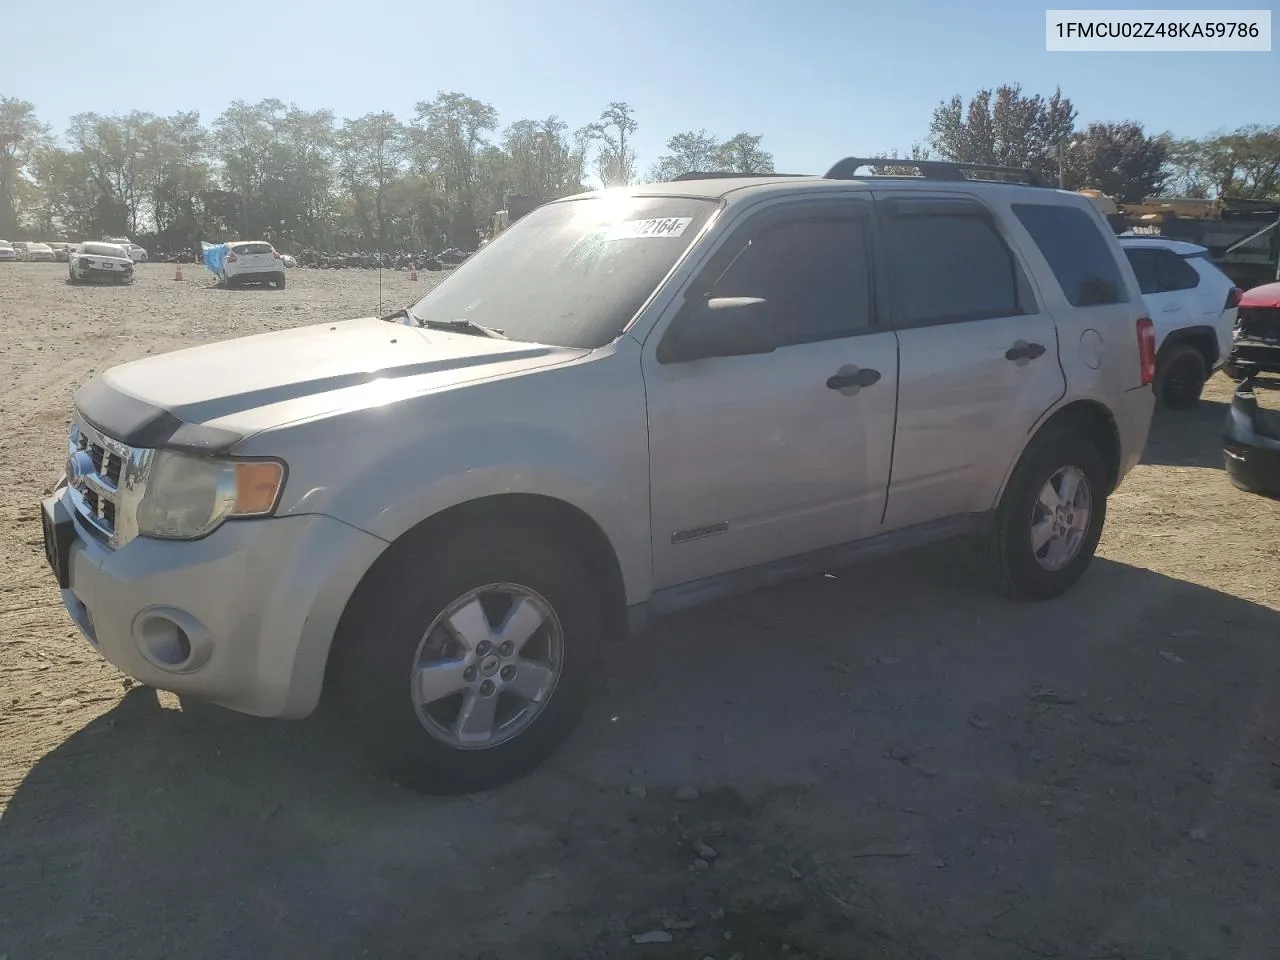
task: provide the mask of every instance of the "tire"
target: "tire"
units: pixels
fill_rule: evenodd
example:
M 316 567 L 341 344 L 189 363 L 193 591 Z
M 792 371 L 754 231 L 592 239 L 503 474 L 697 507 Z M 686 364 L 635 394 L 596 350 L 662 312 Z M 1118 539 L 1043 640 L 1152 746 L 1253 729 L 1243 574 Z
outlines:
M 277 288 L 282 290 L 285 289 L 286 283 L 285 275 L 281 273 L 274 279 L 274 284 Z
M 1174 344 L 1160 360 L 1157 366 L 1155 381 L 1155 392 L 1158 402 L 1168 410 L 1186 410 L 1195 407 L 1199 402 L 1208 374 L 1208 369 L 1203 355 L 1194 347 L 1188 344 Z
M 1086 436 L 1077 432 L 1057 431 L 1035 438 L 1027 448 L 1012 475 L 988 531 L 979 539 L 979 556 L 989 578 L 998 591 L 1015 599 L 1042 600 L 1061 595 L 1078 581 L 1092 560 L 1106 519 L 1107 471 L 1096 445 Z M 1041 495 L 1051 481 L 1068 473 L 1088 491 L 1088 517 L 1079 522 L 1080 494 L 1074 500 L 1077 509 L 1064 514 L 1079 524 L 1074 548 L 1058 567 L 1047 564 L 1052 543 L 1035 550 L 1032 537 L 1033 526 L 1042 515 Z M 1055 494 L 1063 492 L 1059 481 L 1052 489 Z
M 433 794 L 472 792 L 496 787 L 530 772 L 553 753 L 576 725 L 589 695 L 596 651 L 604 627 L 603 604 L 583 563 L 539 529 L 490 522 L 429 543 L 409 545 L 354 598 L 338 629 L 330 675 L 370 752 L 390 778 L 416 791 Z M 521 600 L 535 610 L 540 601 L 551 614 L 523 648 L 531 659 L 504 659 L 499 633 L 493 638 L 494 650 L 486 655 L 479 641 L 467 647 L 457 641 L 458 634 L 432 627 L 453 607 L 463 602 L 471 613 L 480 608 L 465 602 L 470 592 L 486 586 L 518 587 L 527 593 Z M 497 725 L 512 724 L 492 746 L 458 744 L 456 730 L 467 698 L 497 710 Z M 469 688 L 453 699 L 437 696 L 447 683 L 415 701 L 411 680 L 416 666 L 426 661 L 453 665 L 451 678 Z M 522 703 L 506 692 L 483 697 L 484 683 L 541 683 L 548 692 L 512 721 L 503 718 Z M 501 622 L 501 608 L 488 611 L 488 623 Z M 479 665 L 478 673 L 461 673 L 466 664 Z M 438 638 L 443 646 L 427 651 Z

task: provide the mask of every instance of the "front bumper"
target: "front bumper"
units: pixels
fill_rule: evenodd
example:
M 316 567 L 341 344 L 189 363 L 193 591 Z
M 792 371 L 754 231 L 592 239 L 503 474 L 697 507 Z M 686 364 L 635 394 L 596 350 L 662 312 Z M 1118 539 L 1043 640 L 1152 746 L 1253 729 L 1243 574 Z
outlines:
M 89 641 L 113 666 L 149 685 L 202 699 L 252 715 L 294 718 L 308 715 L 318 702 L 331 640 L 345 605 L 362 576 L 387 543 L 328 516 L 309 515 L 229 522 L 199 541 L 168 541 L 137 538 L 114 552 L 98 541 L 75 517 L 65 490 L 60 490 L 43 503 L 44 512 L 65 532 L 72 523 L 65 559 L 69 585 L 61 591 L 66 610 Z
M 1280 339 L 1276 343 L 1242 338 L 1234 341 L 1228 363 L 1241 373 L 1261 372 L 1266 373 L 1280 373 Z
M 1244 490 L 1274 497 L 1280 497 L 1280 415 L 1259 408 L 1252 384 L 1246 380 L 1236 391 L 1225 423 L 1223 440 L 1225 469 L 1233 484 Z

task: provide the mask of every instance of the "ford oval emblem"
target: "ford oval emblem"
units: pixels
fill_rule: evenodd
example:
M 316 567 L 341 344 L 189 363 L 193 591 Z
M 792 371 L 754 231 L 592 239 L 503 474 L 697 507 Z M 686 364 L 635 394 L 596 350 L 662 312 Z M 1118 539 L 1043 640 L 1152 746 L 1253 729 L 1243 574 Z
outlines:
M 66 478 L 69 486 L 78 487 L 86 476 L 94 471 L 95 467 L 91 457 L 86 451 L 77 451 L 68 458 L 66 465 Z

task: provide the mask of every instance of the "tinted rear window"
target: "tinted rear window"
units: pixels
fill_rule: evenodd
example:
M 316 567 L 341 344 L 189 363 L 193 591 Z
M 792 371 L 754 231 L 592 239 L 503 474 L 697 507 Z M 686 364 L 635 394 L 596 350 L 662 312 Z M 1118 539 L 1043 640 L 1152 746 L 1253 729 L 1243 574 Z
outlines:
M 1073 307 L 1088 307 L 1126 302 L 1128 298 L 1120 267 L 1094 218 L 1078 208 L 1062 205 L 1014 203 L 1012 209 L 1034 241 L 1050 267 L 1066 299 Z
M 230 249 L 237 254 L 251 255 L 254 254 L 269 254 L 273 252 L 273 248 L 270 244 L 261 242 L 251 242 L 249 243 L 233 244 Z
M 80 248 L 80 252 L 91 255 L 121 258 L 127 257 L 127 253 L 122 248 L 112 245 L 102 244 L 86 243 Z

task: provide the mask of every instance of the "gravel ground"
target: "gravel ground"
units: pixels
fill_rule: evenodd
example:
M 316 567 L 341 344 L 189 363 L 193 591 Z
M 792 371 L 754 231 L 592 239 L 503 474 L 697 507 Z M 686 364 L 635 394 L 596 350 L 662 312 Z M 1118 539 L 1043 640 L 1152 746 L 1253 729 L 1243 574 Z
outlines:
M 1222 474 L 1218 435 L 1231 387 L 1216 378 L 1197 411 L 1157 417 L 1146 459 L 1114 497 L 1099 560 L 1070 595 L 1038 606 L 996 600 L 975 579 L 966 550 L 950 544 L 739 599 L 670 620 L 609 653 L 600 692 L 581 729 L 546 767 L 511 787 L 473 798 L 418 798 L 371 776 L 340 720 L 326 712 L 301 723 L 256 720 L 128 684 L 76 635 L 44 564 L 36 503 L 61 468 L 69 398 L 80 381 L 116 362 L 210 340 L 376 312 L 377 273 L 291 271 L 287 290 L 214 290 L 203 271 L 144 264 L 132 288 L 68 287 L 61 264 L 0 267 L 0 363 L 5 385 L 0 412 L 0 958 L 336 957 L 587 958 L 1271 958 L 1279 938 L 1280 686 L 1277 682 L 1280 505 L 1235 491 Z M 400 307 L 435 277 L 388 273 L 382 279 L 385 308 Z

